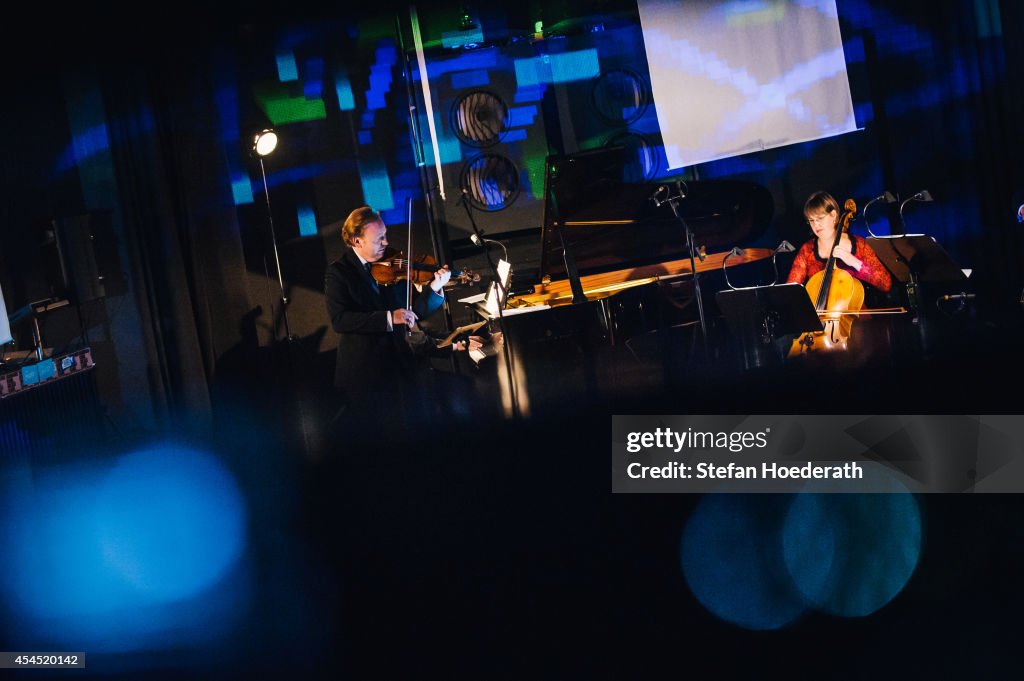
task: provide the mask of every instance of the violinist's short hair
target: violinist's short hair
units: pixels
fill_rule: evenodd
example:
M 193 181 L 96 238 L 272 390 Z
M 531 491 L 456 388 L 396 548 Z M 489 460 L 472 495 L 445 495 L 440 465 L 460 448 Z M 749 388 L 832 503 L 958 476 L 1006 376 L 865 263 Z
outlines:
M 823 212 L 828 213 L 834 213 L 838 218 L 840 211 L 839 204 L 833 196 L 825 191 L 816 191 L 806 200 L 803 211 L 804 217 L 809 217 L 811 213 Z
M 350 213 L 343 224 L 341 231 L 342 238 L 345 244 L 352 247 L 356 238 L 362 237 L 367 225 L 376 222 L 383 222 L 379 213 L 368 206 L 361 206 Z

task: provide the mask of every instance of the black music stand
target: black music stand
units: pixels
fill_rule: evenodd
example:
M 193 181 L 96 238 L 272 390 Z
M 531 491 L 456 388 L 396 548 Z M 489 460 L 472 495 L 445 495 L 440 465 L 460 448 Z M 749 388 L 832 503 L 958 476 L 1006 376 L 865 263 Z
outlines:
M 868 238 L 867 241 L 883 264 L 890 272 L 895 280 L 905 287 L 911 326 L 915 331 L 916 341 L 911 351 L 916 356 L 928 356 L 939 350 L 955 336 L 962 333 L 962 328 L 951 324 L 951 317 L 968 309 L 964 302 L 968 297 L 969 279 L 932 236 L 919 234 Z M 955 298 L 959 300 L 959 307 L 952 309 L 938 308 L 942 291 L 958 293 Z
M 738 339 L 743 354 L 744 368 L 748 369 L 782 361 L 781 352 L 768 353 L 768 349 L 775 349 L 774 342 L 783 336 L 811 331 L 823 331 L 823 326 L 805 288 L 797 283 L 756 287 L 719 291 L 716 295 L 716 301 L 732 334 Z
M 919 282 L 952 282 L 964 280 L 966 277 L 960 268 L 930 235 L 904 235 L 891 237 L 874 237 L 865 239 L 878 257 L 898 282 L 906 283 L 915 280 Z

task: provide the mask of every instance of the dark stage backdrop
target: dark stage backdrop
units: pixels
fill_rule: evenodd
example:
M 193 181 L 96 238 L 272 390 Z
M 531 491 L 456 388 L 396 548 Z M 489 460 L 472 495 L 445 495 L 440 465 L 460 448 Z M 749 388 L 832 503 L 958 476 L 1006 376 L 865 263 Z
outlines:
M 38 269 L 30 266 L 38 225 L 95 210 L 111 210 L 118 242 L 111 245 L 130 279 L 129 291 L 92 305 L 84 318 L 101 361 L 104 393 L 116 413 L 143 428 L 175 414 L 208 412 L 210 383 L 226 370 L 253 371 L 244 356 L 285 336 L 259 166 L 247 152 L 250 134 L 273 124 L 281 134 L 281 149 L 265 161 L 292 330 L 311 356 L 330 352 L 334 341 L 324 315 L 321 289 L 324 264 L 342 251 L 337 229 L 349 209 L 366 201 L 383 209 L 394 235 L 404 242 L 404 203 L 412 198 L 419 247 L 433 249 L 424 186 L 434 204 L 433 223 L 453 239 L 465 238 L 464 218 L 439 202 L 429 154 L 417 165 L 417 140 L 427 138 L 425 126 L 409 127 L 405 48 L 411 48 L 407 12 L 383 10 L 354 16 L 219 16 L 202 26 L 140 24 L 127 33 L 92 16 L 93 38 L 58 22 L 50 51 L 41 55 L 15 43 L 6 48 L 18 58 L 3 113 L 6 130 L 20 130 L 4 155 L 3 282 L 13 308 L 35 298 L 46 288 Z M 778 209 L 765 241 L 805 238 L 799 212 L 805 195 L 821 187 L 862 201 L 887 189 L 905 196 L 928 188 L 937 201 L 907 207 L 908 231 L 931 233 L 996 298 L 1009 302 L 1022 285 L 1020 231 L 1013 219 L 1012 198 L 1024 183 L 1022 164 L 1022 10 L 1015 2 L 966 1 L 937 3 L 840 1 L 838 7 L 861 132 L 697 166 L 692 176 L 753 180 L 770 188 Z M 637 77 L 637 97 L 644 98 L 647 72 L 634 9 L 629 3 L 581 2 L 469 11 L 484 35 L 503 45 L 541 21 L 548 36 L 534 44 L 518 42 L 513 54 L 527 50 L 542 56 L 595 50 L 598 70 L 570 83 L 536 84 L 509 138 L 490 151 L 510 156 L 523 169 L 519 204 L 535 205 L 541 150 L 560 153 L 600 146 L 619 136 L 655 150 L 639 172 L 656 176 L 660 137 L 651 127 L 653 106 L 628 123 L 599 116 L 605 98 L 622 94 L 622 79 Z M 467 65 L 436 82 L 439 108 L 476 82 L 503 83 L 512 60 L 474 58 L 478 50 L 507 48 L 445 49 L 459 33 L 459 8 L 431 2 L 419 9 L 429 56 L 446 51 Z M 482 217 L 489 232 L 536 229 L 536 212 L 515 204 Z M 453 137 L 447 109 L 436 114 L 452 155 L 445 182 L 479 151 Z M 77 319 L 48 319 L 55 346 L 75 336 Z M 888 229 L 884 207 L 876 207 L 880 230 Z
M 569 421 L 482 423 L 466 442 L 442 426 L 443 453 L 410 447 L 378 458 L 372 441 L 352 459 L 300 469 L 291 459 L 276 392 L 294 372 L 328 384 L 334 340 L 324 309 L 321 281 L 326 264 L 342 252 L 337 228 L 352 207 L 371 202 L 404 242 L 404 201 L 413 198 L 418 248 L 431 248 L 430 227 L 445 231 L 428 169 L 417 164 L 416 129 L 411 126 L 399 27 L 408 31 L 405 3 L 383 2 L 355 14 L 345 6 L 305 14 L 294 4 L 263 17 L 252 7 L 233 17 L 174 5 L 118 12 L 82 7 L 5 25 L 0 171 L 0 279 L 9 311 L 51 293 L 54 261 L 42 235 L 47 224 L 99 211 L 110 216 L 114 239 L 101 246 L 119 262 L 126 288 L 43 321 L 48 346 L 73 345 L 83 326 L 97 363 L 96 378 L 109 423 L 123 436 L 216 431 L 210 439 L 239 482 L 237 526 L 248 528 L 247 575 L 225 575 L 212 591 L 171 605 L 185 610 L 187 632 L 204 637 L 194 649 L 116 652 L 125 679 L 170 663 L 156 678 L 176 678 L 216 664 L 225 677 L 266 676 L 265 656 L 277 676 L 413 677 L 429 670 L 438 676 L 590 677 L 645 678 L 690 671 L 707 678 L 829 677 L 999 677 L 1018 667 L 1021 546 L 1019 497 L 973 495 L 922 499 L 922 567 L 899 600 L 869 618 L 810 615 L 780 634 L 742 629 L 710 615 L 685 586 L 680 571 L 680 531 L 703 499 L 609 494 L 605 413 Z M 752 180 L 770 189 L 777 209 L 760 246 L 807 238 L 800 211 L 806 195 L 819 188 L 862 201 L 888 189 L 905 197 L 928 188 L 936 202 L 907 206 L 907 229 L 934 235 L 963 267 L 971 267 L 994 319 L 1018 298 L 1024 282 L 1022 234 L 1012 198 L 1024 189 L 1024 9 L 1017 0 L 837 1 L 860 132 L 688 168 L 689 178 Z M 610 67 L 644 76 L 635 37 L 636 8 L 618 0 L 531 2 L 468 10 L 485 35 L 521 35 L 544 23 L 537 55 L 594 48 Z M 588 112 L 596 82 L 581 79 L 534 91 L 537 119 L 519 119 L 521 135 L 543 131 L 552 154 L 591 149 L 620 134 L 642 136 L 656 153 L 660 138 L 644 121 L 613 121 Z M 0 518 L 29 533 L 51 516 L 18 513 L 51 498 L 31 496 L 68 471 L 26 467 L 4 483 Z M 76 542 L 38 542 L 32 534 L 0 586 L 12 587 L 46 554 L 67 571 L 66 592 L 89 582 Z M 273 125 L 282 146 L 265 164 L 294 344 L 280 352 L 285 330 L 260 168 L 248 153 L 250 135 Z M 466 43 L 473 29 L 460 23 L 465 3 L 419 6 L 429 49 L 444 50 L 445 36 Z M 76 594 L 126 635 L 163 634 L 144 607 L 126 620 L 100 596 Z M 245 620 L 258 644 L 229 651 L 206 632 Z M 492 76 L 474 48 L 451 52 L 474 65 L 451 85 L 469 88 Z M 182 542 L 226 515 L 215 496 L 182 532 Z M 16 593 L 0 605 L 5 641 L 23 631 Z M 514 206 L 491 217 L 496 234 L 529 231 Z M 127 494 L 122 519 L 144 514 L 153 500 Z M 245 608 L 219 598 L 225 582 L 250 596 Z M 175 465 L 149 477 L 174 480 L 191 459 L 179 453 Z M 192 558 L 203 569 L 217 547 L 197 543 Z M 69 503 L 51 510 L 81 520 L 83 504 Z M 204 604 L 238 619 L 204 621 Z M 167 550 L 139 523 L 140 544 Z M 501 148 L 528 165 L 514 138 Z M 899 404 L 905 386 L 890 386 L 888 405 Z M 879 230 L 897 217 L 876 206 Z M 941 406 L 942 395 L 920 390 L 927 406 Z M 29 344 L 26 326 L 13 329 L 22 348 Z M 42 603 L 59 601 L 40 579 Z M 452 148 L 452 164 L 462 163 L 469 149 Z M 750 393 L 743 400 L 765 405 L 772 398 Z M 272 408 L 246 411 L 242 399 Z M 165 554 L 174 571 L 182 553 Z
M 45 284 L 30 263 L 38 224 L 99 210 L 111 211 L 118 243 L 110 245 L 129 279 L 128 290 L 92 305 L 84 315 L 90 342 L 98 348 L 104 397 L 120 418 L 144 428 L 192 413 L 208 414 L 211 384 L 227 372 L 252 373 L 252 355 L 285 335 L 260 169 L 247 150 L 252 132 L 274 125 L 281 135 L 281 147 L 265 164 L 292 330 L 314 362 L 335 345 L 322 305 L 322 272 L 342 249 L 336 230 L 350 209 L 365 202 L 382 209 L 398 240 L 404 242 L 405 201 L 413 199 L 418 248 L 433 249 L 431 226 L 457 240 L 466 229 L 449 205 L 440 211 L 431 159 L 417 147 L 427 135 L 423 119 L 410 126 L 406 68 L 414 71 L 407 10 L 382 6 L 378 12 L 220 16 L 208 21 L 138 22 L 133 30 L 117 28 L 104 16 L 88 17 L 89 34 L 67 17 L 50 28 L 49 51 L 30 50 L 33 35 L 5 47 L 15 63 L 2 116 L 6 130 L 18 130 L 3 156 L 2 279 L 12 309 L 38 296 Z M 890 3 L 840 0 L 838 8 L 861 132 L 706 164 L 687 170 L 692 177 L 753 180 L 768 187 L 775 198 L 776 214 L 763 241 L 805 239 L 800 210 L 804 198 L 818 187 L 862 201 L 887 189 L 904 197 L 928 188 L 936 201 L 907 207 L 907 229 L 934 235 L 962 266 L 971 268 L 990 300 L 1011 301 L 1021 289 L 1021 231 L 1013 219 L 1012 198 L 1024 183 L 1022 48 L 1024 25 L 1018 3 L 989 0 Z M 463 72 L 445 71 L 440 104 L 485 82 L 505 83 L 512 59 L 476 59 L 479 50 L 532 51 L 541 59 L 594 50 L 596 71 L 582 70 L 579 82 L 534 83 L 525 108 L 497 149 L 522 167 L 521 205 L 533 206 L 538 197 L 536 134 L 552 154 L 592 148 L 624 136 L 651 149 L 652 166 L 638 166 L 639 175 L 658 176 L 659 137 L 650 106 L 635 120 L 611 120 L 596 114 L 623 93 L 623 81 L 636 77 L 638 104 L 644 104 L 646 70 L 634 6 L 627 2 L 548 3 L 468 10 L 482 37 L 479 47 L 445 47 L 471 43 L 456 4 L 428 3 L 419 8 L 428 53 L 468 64 Z M 536 229 L 536 211 L 512 205 L 485 218 L 494 233 Z M 447 110 L 437 114 L 453 163 L 445 182 L 478 150 L 453 137 Z M 71 341 L 79 326 L 74 318 L 49 320 L 52 346 Z M 543 39 L 493 49 L 534 32 L 537 20 L 543 22 Z M 885 208 L 876 207 L 880 231 L 888 230 Z M 414 87 L 412 105 L 423 106 Z

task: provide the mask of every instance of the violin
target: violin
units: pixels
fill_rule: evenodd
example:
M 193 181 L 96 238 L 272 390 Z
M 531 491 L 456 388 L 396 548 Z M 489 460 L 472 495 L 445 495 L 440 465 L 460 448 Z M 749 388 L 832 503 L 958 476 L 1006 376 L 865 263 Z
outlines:
M 844 213 L 837 227 L 836 233 L 825 268 L 811 276 L 804 287 L 815 304 L 815 308 L 822 320 L 824 330 L 803 333 L 793 342 L 789 353 L 790 357 L 813 352 L 846 350 L 855 314 L 862 309 L 864 301 L 864 285 L 847 271 L 835 267 L 835 251 L 856 212 L 856 203 L 848 198 L 844 205 Z
M 388 249 L 383 258 L 370 264 L 370 272 L 376 282 L 380 285 L 391 285 L 408 277 L 409 261 L 405 256 L 404 252 Z M 411 279 L 414 284 L 426 284 L 432 281 L 434 273 L 442 268 L 431 255 L 423 255 L 414 259 L 411 266 Z M 466 284 L 480 281 L 480 275 L 469 269 L 451 270 L 451 278 L 449 285 L 457 283 Z

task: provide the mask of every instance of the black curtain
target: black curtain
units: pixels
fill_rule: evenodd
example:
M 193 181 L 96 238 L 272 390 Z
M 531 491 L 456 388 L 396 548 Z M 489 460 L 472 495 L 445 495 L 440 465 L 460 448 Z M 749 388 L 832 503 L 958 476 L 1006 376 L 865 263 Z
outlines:
M 233 357 L 252 351 L 256 343 L 253 327 L 261 305 L 250 296 L 237 211 L 232 201 L 224 155 L 231 150 L 220 137 L 210 81 L 201 68 L 182 69 L 180 61 L 155 60 L 135 65 L 121 64 L 105 73 L 102 81 L 124 230 L 144 333 L 155 410 L 167 418 L 169 425 L 209 414 L 212 384 Z M 212 54 L 206 53 L 196 63 L 203 68 Z

